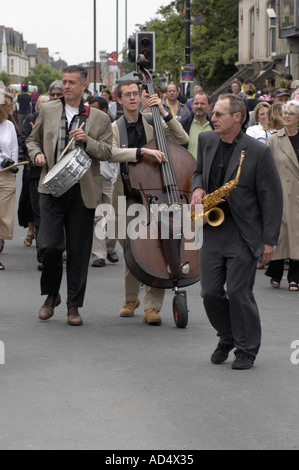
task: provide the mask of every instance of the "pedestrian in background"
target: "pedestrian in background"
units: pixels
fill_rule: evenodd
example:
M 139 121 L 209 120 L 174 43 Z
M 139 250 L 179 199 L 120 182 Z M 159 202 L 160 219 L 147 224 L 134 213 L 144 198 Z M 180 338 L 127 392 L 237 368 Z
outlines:
M 2 90 L 0 90 L 0 169 L 3 169 L 18 162 L 18 144 L 16 131 L 14 126 L 8 119 L 9 115 L 12 111 L 13 107 L 13 96 Z M 15 170 L 14 169 L 3 172 L 0 172 L 0 254 L 3 250 L 4 240 L 11 240 L 13 236 L 14 210 L 16 183 Z M 0 262 L 0 271 L 5 269 L 4 265 Z
M 110 263 L 117 263 L 119 259 L 115 249 L 117 241 L 116 238 L 99 238 L 97 229 L 97 225 L 100 224 L 103 216 L 102 211 L 102 205 L 111 206 L 113 187 L 115 183 L 119 166 L 117 163 L 111 163 L 107 161 L 99 161 L 102 180 L 102 193 L 97 209 L 96 207 L 95 217 L 93 241 L 91 257 L 92 257 L 92 267 L 105 267 L 107 258 Z M 104 112 L 108 114 L 108 102 L 102 97 L 91 97 L 89 100 L 89 106 Z M 106 220 L 111 216 L 111 213 L 107 213 Z
M 275 288 L 279 288 L 283 276 L 284 268 L 284 260 L 289 258 L 289 268 L 287 276 L 290 291 L 299 291 L 299 239 L 298 235 L 299 219 L 298 200 L 299 202 L 299 134 L 298 130 L 299 118 L 299 102 L 294 100 L 288 102 L 284 107 L 283 114 L 284 124 L 284 128 L 269 137 L 267 142 L 271 149 L 280 176 L 283 192 L 283 214 L 278 245 L 275 250 L 274 257 L 264 275 L 271 277 L 271 285 Z
M 22 90 L 20 94 L 17 97 L 16 103 L 18 104 L 18 123 L 21 133 L 23 128 L 23 124 L 27 115 L 31 113 L 31 97 L 28 93 L 28 87 L 26 84 L 22 84 Z

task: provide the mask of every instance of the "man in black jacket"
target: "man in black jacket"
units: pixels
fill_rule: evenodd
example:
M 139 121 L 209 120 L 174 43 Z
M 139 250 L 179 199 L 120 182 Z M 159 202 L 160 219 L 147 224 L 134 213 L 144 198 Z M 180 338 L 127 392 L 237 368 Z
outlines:
M 19 94 L 17 98 L 17 102 L 19 106 L 18 117 L 18 122 L 20 130 L 22 133 L 23 125 L 27 115 L 31 113 L 31 97 L 28 93 L 28 89 L 27 85 L 23 84 L 22 86 L 22 90 L 21 94 Z
M 205 225 L 203 231 L 203 245 L 200 251 L 200 264 L 202 295 L 207 314 L 220 339 L 219 343 L 211 358 L 212 362 L 218 364 L 224 362 L 232 349 L 236 348 L 232 369 L 248 369 L 252 366 L 260 348 L 261 336 L 261 328 L 258 308 L 253 293 L 257 260 L 261 254 L 264 265 L 272 258 L 278 239 L 282 215 L 282 191 L 279 176 L 269 147 L 244 134 L 240 129 L 246 116 L 246 107 L 239 97 L 227 94 L 221 96 L 215 106 L 212 116 L 215 132 L 207 132 L 199 134 L 197 168 L 193 178 L 193 190 L 192 205 L 201 204 L 203 197 L 235 178 L 239 164 L 241 152 L 245 152 L 239 183 L 227 197 L 227 201 L 220 204 L 225 216 L 224 222 L 218 227 Z

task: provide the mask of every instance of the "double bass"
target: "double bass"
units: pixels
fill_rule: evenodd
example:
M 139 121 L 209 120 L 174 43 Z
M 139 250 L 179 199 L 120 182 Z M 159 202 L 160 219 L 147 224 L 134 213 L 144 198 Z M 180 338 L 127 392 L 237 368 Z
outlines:
M 186 287 L 199 281 L 200 277 L 199 268 L 199 251 L 191 244 L 195 241 L 190 239 L 190 231 L 186 240 L 184 230 L 184 214 L 189 214 L 189 206 L 191 199 L 191 188 L 192 176 L 196 168 L 196 162 L 193 156 L 183 147 L 166 138 L 158 106 L 152 106 L 152 118 L 155 136 L 145 147 L 152 149 L 158 149 L 166 155 L 166 161 L 160 164 L 149 157 L 143 156 L 138 163 L 129 163 L 127 167 L 128 177 L 133 193 L 137 191 L 148 215 L 146 228 L 147 234 L 145 238 L 128 236 L 125 242 L 124 251 L 125 260 L 130 271 L 138 280 L 146 285 L 158 288 L 173 289 L 175 293 L 173 304 L 173 312 L 177 327 L 185 327 L 188 320 L 188 313 L 186 295 L 186 291 L 179 291 L 179 288 Z M 140 55 L 137 62 L 139 79 L 151 97 L 155 93 L 153 78 L 149 70 L 145 68 L 147 62 L 144 56 Z M 194 223 L 188 215 L 191 233 L 194 237 L 195 229 Z M 163 238 L 162 233 L 166 229 L 167 236 Z M 153 223 L 157 230 L 152 230 Z M 153 232 L 159 234 L 153 237 Z

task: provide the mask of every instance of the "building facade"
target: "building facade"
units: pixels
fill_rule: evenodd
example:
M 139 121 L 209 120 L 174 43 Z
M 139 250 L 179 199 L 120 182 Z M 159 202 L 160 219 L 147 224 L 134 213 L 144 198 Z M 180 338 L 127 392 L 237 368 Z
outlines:
M 239 0 L 239 59 L 237 65 L 240 71 L 245 68 L 252 71 L 253 75 L 257 77 L 266 73 L 275 77 L 278 86 L 281 77 L 288 73 L 292 74 L 294 79 L 299 79 L 299 15 L 298 10 L 299 4 L 299 0 Z
M 20 33 L 15 31 L 11 28 L 5 28 L 6 44 L 7 48 L 8 62 L 8 73 L 10 77 L 13 82 L 18 83 L 22 82 L 28 75 L 29 71 L 29 60 L 25 53 L 25 43 L 23 39 L 23 35 Z
M 5 28 L 4 26 L 0 26 L 0 72 L 4 72 L 8 73 L 8 59 L 6 41 Z

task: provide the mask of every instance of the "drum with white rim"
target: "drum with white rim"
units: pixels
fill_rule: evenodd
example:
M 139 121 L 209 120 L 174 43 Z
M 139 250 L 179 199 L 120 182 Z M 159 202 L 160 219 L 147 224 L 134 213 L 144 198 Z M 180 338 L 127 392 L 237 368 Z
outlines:
M 91 159 L 82 148 L 78 147 L 76 149 L 65 154 L 46 175 L 42 183 L 45 189 L 52 195 L 56 197 L 60 197 L 82 178 L 91 165 Z

